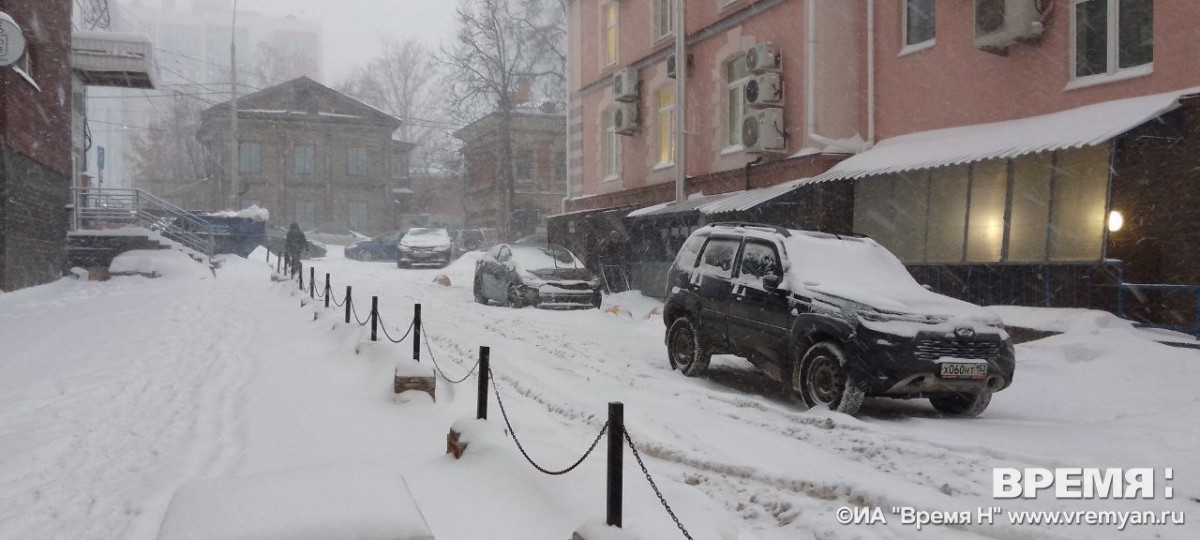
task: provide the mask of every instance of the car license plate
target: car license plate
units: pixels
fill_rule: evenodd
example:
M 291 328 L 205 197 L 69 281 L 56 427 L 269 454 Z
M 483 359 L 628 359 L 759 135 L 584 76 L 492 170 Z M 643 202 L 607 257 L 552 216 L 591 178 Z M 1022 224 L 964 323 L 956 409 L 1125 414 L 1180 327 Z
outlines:
M 987 363 L 979 362 L 981 363 L 942 363 L 940 369 L 940 377 L 954 379 L 982 379 L 987 377 Z
M 428 258 L 431 254 L 429 253 L 419 252 L 415 252 L 413 255 L 417 258 Z

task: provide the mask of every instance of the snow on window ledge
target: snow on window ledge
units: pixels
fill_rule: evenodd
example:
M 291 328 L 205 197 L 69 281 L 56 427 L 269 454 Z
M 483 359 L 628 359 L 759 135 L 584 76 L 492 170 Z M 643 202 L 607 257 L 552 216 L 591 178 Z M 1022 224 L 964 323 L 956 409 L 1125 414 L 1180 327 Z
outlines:
M 728 146 L 724 148 L 720 151 L 720 155 L 723 156 L 743 152 L 745 148 L 744 145 L 739 144 L 739 145 Z
M 1068 83 L 1064 89 L 1066 91 L 1122 81 L 1151 75 L 1153 72 L 1153 63 L 1149 63 L 1142 65 L 1123 69 L 1113 73 L 1093 75 L 1079 78 L 1074 78 Z
M 659 171 L 669 169 L 674 167 L 674 162 L 665 162 L 663 163 L 659 163 L 655 165 L 652 169 L 652 171 Z
M 932 48 L 936 43 L 936 37 L 919 43 L 906 45 L 901 48 L 897 56 L 901 57 Z
M 613 182 L 619 180 L 619 175 L 611 175 L 601 179 L 601 182 Z

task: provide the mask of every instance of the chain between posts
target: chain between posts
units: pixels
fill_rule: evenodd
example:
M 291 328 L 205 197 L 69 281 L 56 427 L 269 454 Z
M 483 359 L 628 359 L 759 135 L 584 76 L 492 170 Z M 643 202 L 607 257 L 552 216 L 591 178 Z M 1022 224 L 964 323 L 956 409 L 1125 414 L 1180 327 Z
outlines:
M 442 376 L 446 381 L 452 384 L 460 384 L 468 379 L 480 365 L 480 361 L 477 359 L 476 363 L 472 366 L 464 376 L 457 380 L 450 379 L 446 374 L 445 370 L 441 368 L 433 354 L 429 344 L 430 341 L 425 330 L 423 325 L 420 332 L 423 338 L 425 348 L 435 368 Z M 461 367 L 462 363 L 456 361 Z
M 412 331 L 413 327 L 413 323 L 410 320 L 410 325 L 403 336 L 398 339 L 393 339 L 387 330 L 387 326 L 382 320 L 381 314 L 379 317 L 379 323 L 383 330 L 383 333 L 386 339 L 393 343 L 400 343 L 407 338 Z
M 360 319 L 356 312 L 355 303 L 352 299 L 350 302 L 351 310 L 353 314 L 354 318 L 360 326 L 365 325 L 369 322 L 370 318 L 368 316 L 367 320 Z
M 673 510 L 668 503 L 649 472 L 642 459 L 627 430 L 625 430 L 624 437 L 627 444 L 630 448 L 634 457 L 650 486 L 659 499 L 660 503 L 674 522 L 684 537 L 690 540 L 694 539 L 683 525 Z
M 556 471 L 550 470 L 543 467 L 534 461 L 529 455 L 524 448 L 513 429 L 497 387 L 493 373 L 489 368 L 488 375 L 495 395 L 509 434 L 526 460 L 538 471 L 548 475 L 563 475 L 572 471 L 585 461 L 595 449 L 608 429 L 608 423 L 606 422 L 583 455 L 571 465 L 563 469 Z

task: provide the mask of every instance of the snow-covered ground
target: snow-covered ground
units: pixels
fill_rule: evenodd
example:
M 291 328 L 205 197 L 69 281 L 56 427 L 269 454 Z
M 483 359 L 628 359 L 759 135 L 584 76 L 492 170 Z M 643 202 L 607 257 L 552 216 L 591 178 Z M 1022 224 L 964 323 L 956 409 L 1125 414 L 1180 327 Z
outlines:
M 959 512 L 1000 505 L 1005 510 L 1174 510 L 1200 520 L 1200 427 L 1191 408 L 1200 404 L 1200 351 L 1164 346 L 1138 331 L 1093 313 L 1065 318 L 1035 310 L 1001 313 L 1065 333 L 1018 346 L 1016 379 L 979 419 L 941 419 L 925 401 L 869 400 L 858 418 L 804 407 L 788 399 L 743 360 L 721 356 L 705 378 L 686 378 L 668 367 L 656 302 L 631 293 L 608 297 L 602 310 L 552 311 L 482 306 L 471 301 L 472 254 L 444 269 L 398 270 L 394 264 L 350 261 L 333 245 L 327 258 L 313 262 L 320 284 L 328 271 L 338 299 L 349 284 L 363 308 L 375 294 L 391 335 L 400 337 L 420 302 L 431 352 L 450 377 L 465 375 L 481 346 L 490 346 L 493 372 L 516 433 L 533 458 L 549 468 L 564 468 L 584 452 L 604 423 L 608 401 L 624 402 L 626 426 L 671 506 L 695 539 L 896 538 L 1197 538 L 1196 524 L 1156 526 L 1019 526 L 1006 523 L 916 527 L 900 523 L 891 506 Z M 355 353 L 369 333 L 296 290 L 294 282 L 273 282 L 260 250 L 248 260 L 228 258 L 216 274 L 173 251 L 124 263 L 153 266 L 163 277 L 120 276 L 104 283 L 69 279 L 0 296 L 0 539 L 155 538 L 174 491 L 191 481 L 332 465 L 369 463 L 403 475 L 438 539 L 562 539 L 586 523 L 604 520 L 604 442 L 578 469 L 564 476 L 545 476 L 528 465 L 508 436 L 494 398 L 487 423 L 468 423 L 472 442 L 461 461 L 446 455 L 446 433 L 454 423 L 475 417 L 475 377 L 456 387 L 439 379 L 436 403 L 424 394 L 391 392 L 395 362 L 412 355 L 409 342 L 394 346 L 394 357 Z M 1163 498 L 1161 476 L 1152 500 L 992 499 L 992 468 L 998 467 L 1172 467 L 1173 499 Z M 682 538 L 632 458 L 625 454 L 625 528 L 642 539 Z M 839 525 L 836 515 L 841 506 L 881 506 L 889 524 Z M 450 277 L 451 287 L 434 283 L 438 273 Z

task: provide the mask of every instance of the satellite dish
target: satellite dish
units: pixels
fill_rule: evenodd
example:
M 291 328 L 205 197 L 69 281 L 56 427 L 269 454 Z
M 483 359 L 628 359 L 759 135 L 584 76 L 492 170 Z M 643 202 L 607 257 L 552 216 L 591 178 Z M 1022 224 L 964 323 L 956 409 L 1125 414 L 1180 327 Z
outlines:
M 0 67 L 5 67 L 14 64 L 24 55 L 26 47 L 26 41 L 20 28 L 12 18 L 5 13 L 0 12 Z

